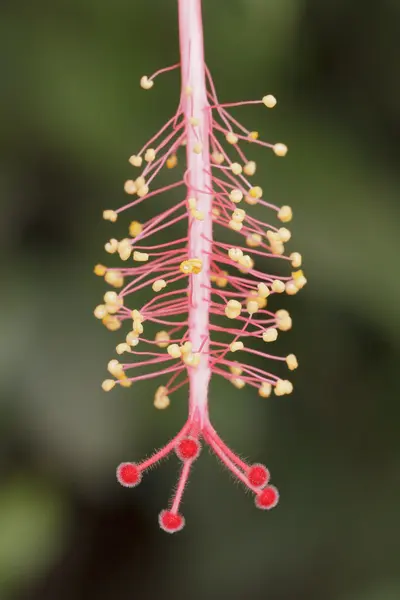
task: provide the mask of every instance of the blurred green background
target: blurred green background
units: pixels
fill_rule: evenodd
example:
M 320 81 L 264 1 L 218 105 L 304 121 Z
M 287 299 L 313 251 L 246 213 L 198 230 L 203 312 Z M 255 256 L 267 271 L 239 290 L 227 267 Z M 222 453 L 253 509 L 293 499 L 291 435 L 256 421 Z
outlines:
M 115 482 L 115 467 L 121 460 L 138 459 L 166 441 L 180 427 L 186 412 L 186 394 L 178 395 L 167 412 L 156 411 L 152 404 L 154 384 L 103 394 L 100 385 L 119 336 L 103 329 L 91 314 L 104 292 L 104 284 L 91 273 L 94 263 L 108 261 L 102 245 L 110 236 L 110 225 L 101 220 L 101 210 L 122 205 L 124 180 L 132 173 L 126 159 L 170 116 L 178 100 L 179 79 L 176 73 L 162 77 L 150 93 L 139 88 L 139 77 L 178 60 L 176 0 L 57 0 L 20 0 L 0 5 L 0 40 L 2 72 L 0 165 L 2 292 L 0 378 L 0 600 L 114 600 L 163 598 L 282 600 L 395 600 L 400 598 L 399 503 L 400 499 L 399 382 L 400 337 L 399 212 L 399 165 L 400 88 L 398 78 L 400 1 L 288 0 L 204 0 L 206 55 L 222 101 L 277 95 L 276 110 L 243 109 L 243 119 L 267 140 L 287 142 L 290 150 L 285 161 L 265 154 L 257 181 L 276 203 L 293 205 L 293 250 L 302 251 L 308 284 L 301 294 L 286 301 L 295 323 L 280 349 L 297 353 L 301 368 L 294 375 L 295 395 L 264 400 L 247 389 L 239 392 L 226 382 L 212 384 L 211 415 L 223 438 L 244 455 L 267 464 L 282 495 L 279 507 L 269 513 L 255 510 L 253 502 L 206 451 L 197 465 L 184 499 L 185 531 L 173 537 L 158 531 L 157 514 L 167 503 L 178 465 L 174 458 L 150 474 L 137 490 L 124 490 Z

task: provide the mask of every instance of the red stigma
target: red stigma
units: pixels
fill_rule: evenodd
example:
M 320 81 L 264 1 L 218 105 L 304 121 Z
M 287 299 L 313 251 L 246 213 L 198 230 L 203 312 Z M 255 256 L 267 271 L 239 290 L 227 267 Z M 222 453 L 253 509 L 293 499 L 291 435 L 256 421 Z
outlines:
M 197 439 L 190 437 L 185 437 L 179 441 L 176 447 L 176 452 L 179 458 L 183 461 L 197 458 L 200 452 L 200 444 Z
M 264 486 L 269 481 L 270 475 L 268 469 L 264 465 L 260 464 L 254 464 L 249 468 L 248 475 L 248 480 L 251 485 L 258 488 Z
M 120 464 L 117 469 L 117 478 L 120 484 L 126 487 L 134 487 L 140 483 L 142 475 L 137 465 L 133 463 L 129 463 L 125 462 Z
M 172 512 L 167 510 L 162 510 L 159 516 L 159 524 L 161 528 L 165 531 L 169 533 L 174 533 L 181 530 L 185 524 L 185 520 L 183 516 L 177 513 Z
M 278 504 L 279 498 L 279 493 L 277 489 L 273 486 L 267 486 L 256 496 L 255 501 L 256 507 L 264 510 L 268 510 L 274 507 Z

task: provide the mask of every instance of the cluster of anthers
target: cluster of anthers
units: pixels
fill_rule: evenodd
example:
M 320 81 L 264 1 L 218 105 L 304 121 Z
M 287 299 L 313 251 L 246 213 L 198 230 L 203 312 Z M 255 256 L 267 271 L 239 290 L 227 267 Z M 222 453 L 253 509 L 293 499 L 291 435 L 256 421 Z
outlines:
M 181 100 L 176 114 L 128 162 L 143 171 L 125 183 L 125 192 L 134 198 L 118 210 L 104 210 L 103 218 L 113 223 L 127 210 L 136 208 L 145 201 L 155 213 L 145 223 L 134 219 L 129 226 L 129 236 L 121 240 L 112 238 L 105 245 L 106 251 L 134 265 L 114 268 L 96 264 L 95 273 L 119 291 L 106 291 L 103 303 L 95 308 L 94 314 L 112 332 L 128 324 L 125 340 L 117 345 L 116 353 L 128 357 L 124 362 L 114 359 L 107 364 L 111 377 L 103 381 L 102 388 L 108 392 L 117 385 L 125 387 L 150 378 L 162 377 L 165 381 L 155 391 L 154 404 L 157 409 L 166 409 L 174 392 L 189 382 L 189 418 L 176 436 L 161 449 L 142 462 L 123 462 L 117 469 L 118 482 L 127 487 L 138 486 L 146 470 L 174 451 L 182 463 L 181 474 L 169 508 L 159 514 L 160 527 L 171 533 L 184 527 L 184 518 L 179 511 L 184 489 L 194 462 L 199 457 L 202 439 L 239 481 L 254 493 L 256 507 L 268 510 L 276 505 L 279 497 L 277 489 L 269 483 L 269 473 L 264 465 L 246 463 L 224 443 L 210 422 L 208 410 L 208 386 L 211 374 L 220 375 L 239 389 L 247 385 L 256 388 L 262 398 L 292 393 L 293 383 L 247 361 L 253 356 L 260 357 L 265 364 L 282 360 L 290 371 L 298 367 L 296 355 L 278 356 L 258 349 L 262 343 L 270 344 L 293 325 L 287 310 L 269 310 L 269 303 L 275 304 L 275 294 L 295 295 L 307 282 L 301 269 L 302 257 L 298 252 L 286 253 L 285 245 L 292 236 L 286 225 L 293 218 L 290 206 L 276 206 L 265 200 L 262 188 L 250 182 L 257 169 L 256 163 L 248 158 L 242 146 L 256 144 L 268 148 L 278 157 L 286 156 L 287 148 L 283 143 L 272 144 L 259 140 L 258 132 L 248 130 L 229 113 L 227 108 L 257 103 L 272 109 L 277 100 L 270 94 L 257 101 L 220 104 L 212 79 L 203 59 L 202 39 L 197 39 L 202 17 L 195 10 L 180 11 L 181 39 L 181 62 L 140 80 L 143 89 L 152 89 L 156 75 L 180 67 L 182 75 Z M 184 145 L 187 161 L 180 179 L 163 187 L 153 188 L 155 178 L 163 168 L 172 169 L 178 165 L 178 152 Z M 289 267 L 290 275 L 276 276 L 260 271 L 256 265 L 257 258 L 267 264 L 273 259 Z M 282 226 L 263 221 L 251 214 L 254 206 L 270 210 Z M 238 237 L 238 243 L 215 241 L 212 230 L 221 233 L 226 229 Z M 131 306 L 131 294 L 141 290 L 149 295 L 141 308 Z M 144 241 L 167 228 L 168 242 L 156 244 Z M 174 228 L 181 233 L 182 222 L 187 222 L 187 235 L 173 239 Z M 189 0 L 186 6 L 197 4 L 198 0 Z

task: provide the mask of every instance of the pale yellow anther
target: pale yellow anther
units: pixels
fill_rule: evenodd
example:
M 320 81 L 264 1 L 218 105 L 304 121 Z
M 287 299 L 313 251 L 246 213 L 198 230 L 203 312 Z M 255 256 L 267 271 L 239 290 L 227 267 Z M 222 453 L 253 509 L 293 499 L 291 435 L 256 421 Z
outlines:
M 293 354 L 289 354 L 286 358 L 286 362 L 289 369 L 290 370 L 294 370 L 298 368 L 298 362 L 297 357 Z
M 121 260 L 126 261 L 130 257 L 132 250 L 131 240 L 127 238 L 126 238 L 122 240 L 121 240 L 118 245 L 118 253 L 121 259 Z
M 218 165 L 221 165 L 224 161 L 225 159 L 223 154 L 217 151 L 215 151 L 211 154 L 211 158 L 214 163 Z
M 232 374 L 237 376 L 241 375 L 243 371 L 238 362 L 235 362 L 234 365 L 230 365 L 229 369 Z
M 239 163 L 235 162 L 230 165 L 230 167 L 231 171 L 236 175 L 238 175 L 242 173 L 242 167 Z
M 233 145 L 237 143 L 238 142 L 238 138 L 233 132 L 229 132 L 226 136 L 226 138 L 227 142 Z
M 270 397 L 272 390 L 272 385 L 269 383 L 264 381 L 261 385 L 258 392 L 261 397 L 266 398 Z
M 244 349 L 244 345 L 243 342 L 239 341 L 235 341 L 237 342 L 232 342 L 229 347 L 231 352 L 234 352 L 239 351 Z
M 104 277 L 104 278 L 106 282 L 114 287 L 119 288 L 123 286 L 124 282 L 124 278 L 120 271 L 116 270 L 108 270 Z
M 201 142 L 198 142 L 194 144 L 193 148 L 193 152 L 196 154 L 201 154 L 203 149 L 203 146 Z
M 264 342 L 271 342 L 276 341 L 276 340 L 278 336 L 278 332 L 276 328 L 271 327 L 262 332 L 262 338 Z
M 238 208 L 234 210 L 231 219 L 237 222 L 241 222 L 245 219 L 246 215 L 246 211 Z
M 183 354 L 187 354 L 192 352 L 192 348 L 193 348 L 192 344 L 190 341 L 186 341 L 185 343 L 181 345 L 181 353 Z
M 116 331 L 120 328 L 122 324 L 120 320 L 116 316 L 112 315 L 106 315 L 102 320 L 103 325 L 109 330 L 112 331 Z
M 107 291 L 104 295 L 104 302 L 107 304 L 117 304 L 119 298 L 117 293 L 113 291 Z
M 259 246 L 262 242 L 262 238 L 260 234 L 254 233 L 252 233 L 246 237 L 246 242 L 247 246 L 254 248 Z
M 244 199 L 244 201 L 248 204 L 253 206 L 257 204 L 259 201 L 259 199 L 257 198 L 253 198 L 252 196 L 248 195 L 246 195 Z
M 286 282 L 285 287 L 286 294 L 290 295 L 294 295 L 297 294 L 300 288 L 297 287 L 295 282 L 292 280 L 288 280 L 290 281 Z
M 165 288 L 167 284 L 165 280 L 163 279 L 159 279 L 152 283 L 152 288 L 154 292 L 158 292 Z
M 271 253 L 275 255 L 283 255 L 285 250 L 284 245 L 281 241 L 272 241 L 270 245 L 271 249 Z
M 169 355 L 173 358 L 180 358 L 181 356 L 181 349 L 178 344 L 171 344 L 167 347 L 167 351 Z
M 156 151 L 152 148 L 148 148 L 145 153 L 144 160 L 149 163 L 154 161 L 156 157 Z
M 156 391 L 155 393 L 154 400 L 154 407 L 160 410 L 166 409 L 170 404 L 170 400 L 168 396 L 168 391 L 166 387 L 164 386 L 159 386 Z
M 129 226 L 129 233 L 132 238 L 137 237 L 143 231 L 143 227 L 141 223 L 137 221 L 132 221 Z
M 116 384 L 115 380 L 107 379 L 102 382 L 102 389 L 107 392 L 114 388 Z
M 231 381 L 234 386 L 239 389 L 241 389 L 245 386 L 245 382 L 243 379 L 239 378 L 232 378 Z
M 143 197 L 147 195 L 149 192 L 149 187 L 146 185 L 144 185 L 138 189 L 137 194 L 139 197 Z
M 281 227 L 278 231 L 279 237 L 280 235 L 280 240 L 285 243 L 289 241 L 291 238 L 291 231 L 284 227 Z
M 280 221 L 285 223 L 291 221 L 293 216 L 292 210 L 290 206 L 286 205 L 282 206 L 278 212 L 277 216 Z
M 99 276 L 103 276 L 105 275 L 107 271 L 107 267 L 101 264 L 97 264 L 96 266 L 95 264 L 94 271 L 95 275 Z
M 116 222 L 118 217 L 118 215 L 116 211 L 112 210 L 104 210 L 103 213 L 103 219 L 106 220 L 113 222 Z
M 149 259 L 149 257 L 148 253 L 146 253 L 138 251 L 134 251 L 133 256 L 133 260 L 139 262 L 147 262 Z
M 255 300 L 249 300 L 251 301 L 247 302 L 246 308 L 247 310 L 250 315 L 255 314 L 259 309 L 259 305 L 257 301 Z
M 254 262 L 252 258 L 248 255 L 244 255 L 240 257 L 238 261 L 241 266 L 246 269 L 250 269 L 253 268 L 254 264 Z
M 264 282 L 260 282 L 257 287 L 258 289 L 258 293 L 262 298 L 266 298 L 270 295 L 270 291 L 268 287 Z
M 242 306 L 240 302 L 236 300 L 229 300 L 225 307 L 225 314 L 228 318 L 232 319 L 236 318 L 241 314 Z
M 249 191 L 249 195 L 253 198 L 258 200 L 259 199 L 262 197 L 263 190 L 262 189 L 260 186 L 253 186 L 255 187 L 251 187 Z
M 299 271 L 292 272 L 292 275 L 294 283 L 297 288 L 297 289 L 301 289 L 306 285 L 307 281 L 302 270 L 297 270 Z
M 283 293 L 285 290 L 285 284 L 283 281 L 279 280 L 274 280 L 271 285 L 271 288 L 273 292 L 278 293 Z
M 238 221 L 232 220 L 230 220 L 228 225 L 231 229 L 238 232 L 241 231 L 242 227 L 243 227 L 243 223 Z
M 278 143 L 273 146 L 273 150 L 276 156 L 283 157 L 287 154 L 288 149 L 286 145 L 282 143 Z
M 255 174 L 256 170 L 256 162 L 254 161 L 249 161 L 244 167 L 243 169 L 244 173 L 248 176 L 252 176 Z
M 113 360 L 110 360 L 107 366 L 108 371 L 113 375 L 118 378 L 122 376 L 123 376 L 124 373 L 122 365 L 115 359 L 111 359 Z
M 128 388 L 132 386 L 132 381 L 130 381 L 130 379 L 125 376 L 121 378 L 120 377 L 119 382 L 122 387 Z
M 297 252 L 293 252 L 290 256 L 291 264 L 293 268 L 297 268 L 301 266 L 302 262 L 302 258 L 301 254 Z
M 140 311 L 136 309 L 133 309 L 131 312 L 131 318 L 135 321 L 137 321 L 141 323 L 144 321 L 144 317 Z
M 239 248 L 230 248 L 228 252 L 229 257 L 232 261 L 236 262 L 240 261 L 238 260 L 243 257 L 243 251 Z
M 172 154 L 171 157 L 170 155 L 166 161 L 166 167 L 169 169 L 175 168 L 176 167 L 178 163 L 178 159 L 176 154 Z
M 139 176 L 135 181 L 135 184 L 137 188 L 138 189 L 144 186 L 146 182 L 145 183 L 145 178 L 143 176 Z
M 266 235 L 266 236 L 270 242 L 281 242 L 281 238 L 279 233 L 271 230 L 267 230 Z
M 106 251 L 107 252 L 111 254 L 117 252 L 119 243 L 117 239 L 113 238 L 106 243 L 104 247 Z
M 129 344 L 127 343 L 121 343 L 116 346 L 116 353 L 120 355 L 126 352 L 130 352 L 131 348 Z
M 193 116 L 189 118 L 189 121 L 192 126 L 198 126 L 200 121 L 199 122 L 199 118 Z
M 251 290 L 246 300 L 246 302 L 256 302 L 259 309 L 265 308 L 267 305 L 267 299 L 263 297 L 259 296 L 255 290 Z
M 143 89 L 147 90 L 152 88 L 154 84 L 154 81 L 148 78 L 148 76 L 142 76 L 140 80 L 140 84 Z
M 132 195 L 136 194 L 137 190 L 137 188 L 135 182 L 132 180 L 127 180 L 124 184 L 124 191 L 128 194 Z
M 280 396 L 284 395 L 289 394 L 293 391 L 293 386 L 291 382 L 287 380 L 280 380 L 282 379 L 278 380 L 274 389 L 274 391 L 275 395 Z
M 220 215 L 220 210 L 217 208 L 216 207 L 212 208 L 212 212 L 211 210 L 213 220 L 216 220 Z
M 191 211 L 192 210 L 196 209 L 197 205 L 197 201 L 195 197 L 189 197 L 187 200 L 188 207 Z
M 227 279 L 228 274 L 226 271 L 222 271 L 216 275 L 214 280 L 217 286 L 221 288 L 225 288 L 227 286 L 228 282 L 228 277 Z
M 137 155 L 132 155 L 129 159 L 130 164 L 131 164 L 136 167 L 140 167 L 142 164 L 142 157 L 141 157 Z
M 185 88 L 185 93 L 187 96 L 191 96 L 192 92 L 193 91 L 191 86 L 189 85 L 188 84 Z
M 102 304 L 97 306 L 96 307 L 94 310 L 94 316 L 98 319 L 104 319 L 104 317 L 106 317 L 108 313 L 107 309 L 105 305 Z
M 187 366 L 196 367 L 199 365 L 201 356 L 200 353 L 194 353 L 190 352 L 188 353 L 183 355 L 182 360 L 183 358 L 183 361 Z
M 194 218 L 199 221 L 203 221 L 204 219 L 204 214 L 203 212 L 196 209 L 191 212 L 191 213 Z
M 229 193 L 229 197 L 232 202 L 237 203 L 241 202 L 241 201 L 243 198 L 243 193 L 238 189 L 234 189 Z
M 292 320 L 288 312 L 284 309 L 281 309 L 277 311 L 275 315 L 276 319 L 276 325 L 278 329 L 282 331 L 286 331 L 290 329 L 292 326 Z
M 251 131 L 249 134 L 249 139 L 253 140 L 257 140 L 259 136 L 259 132 L 257 131 Z
M 170 337 L 167 331 L 162 330 L 162 331 L 157 332 L 155 336 L 155 341 L 158 347 L 160 348 L 164 348 L 168 347 L 170 341 Z
M 126 342 L 130 347 L 134 347 L 138 345 L 139 341 L 138 336 L 139 338 L 139 334 L 135 331 L 132 331 L 128 333 L 126 337 Z
M 269 95 L 264 96 L 262 99 L 263 104 L 267 107 L 269 108 L 273 108 L 277 103 L 277 102 L 276 98 L 272 95 L 269 94 Z

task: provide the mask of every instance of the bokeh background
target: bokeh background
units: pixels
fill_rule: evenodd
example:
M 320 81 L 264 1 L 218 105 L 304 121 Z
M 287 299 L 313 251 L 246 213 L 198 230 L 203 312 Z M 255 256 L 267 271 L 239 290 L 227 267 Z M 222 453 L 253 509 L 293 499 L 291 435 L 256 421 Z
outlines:
M 397 600 L 400 596 L 399 503 L 400 499 L 399 382 L 400 338 L 399 213 L 399 157 L 400 87 L 398 78 L 400 3 L 396 0 L 353 2 L 337 0 L 203 0 L 207 55 L 222 101 L 276 94 L 279 102 L 275 110 L 243 109 L 242 118 L 269 141 L 285 141 L 291 149 L 284 161 L 266 153 L 257 180 L 276 203 L 294 206 L 293 249 L 302 251 L 309 285 L 287 304 L 295 321 L 292 332 L 285 334 L 281 352 L 295 351 L 300 361 L 293 396 L 263 400 L 249 390 L 238 391 L 225 382 L 212 384 L 211 415 L 223 437 L 244 455 L 267 463 L 281 492 L 280 507 L 269 513 L 255 510 L 252 501 L 206 451 L 197 465 L 183 502 L 187 525 L 181 534 L 170 537 L 157 529 L 157 513 L 166 506 L 178 466 L 173 457 L 133 491 L 123 489 L 115 482 L 115 466 L 122 460 L 141 458 L 173 435 L 184 419 L 187 397 L 178 394 L 168 411 L 156 411 L 152 404 L 153 384 L 104 394 L 99 387 L 119 337 L 101 327 L 91 314 L 104 292 L 104 284 L 91 273 L 94 263 L 108 261 L 103 246 L 111 231 L 100 212 L 123 203 L 122 183 L 132 173 L 127 160 L 172 112 L 178 100 L 179 76 L 164 75 L 149 94 L 138 87 L 139 77 L 178 60 L 176 0 L 35 0 L 19 0 L 0 4 L 1 88 L 0 242 L 1 246 L 0 377 L 0 599 L 5 600 L 114 600 L 163 598 L 282 600 Z

